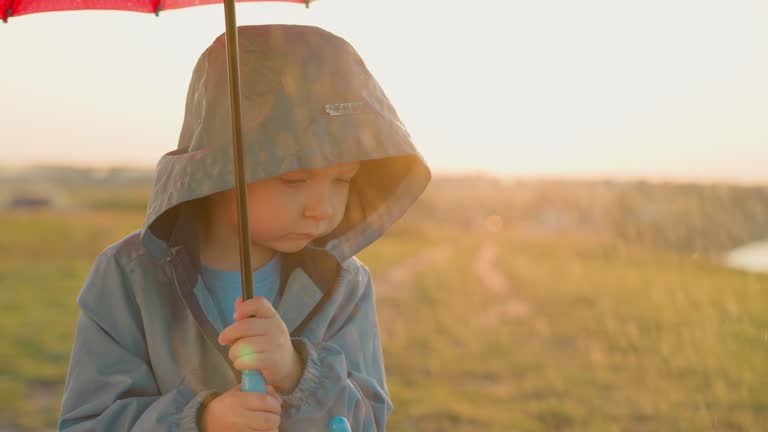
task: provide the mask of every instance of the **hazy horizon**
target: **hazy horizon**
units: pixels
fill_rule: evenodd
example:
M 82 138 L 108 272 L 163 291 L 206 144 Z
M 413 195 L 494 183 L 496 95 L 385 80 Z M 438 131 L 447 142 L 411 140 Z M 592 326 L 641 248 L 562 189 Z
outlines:
M 747 1 L 734 4 L 650 1 L 639 4 L 619 4 L 604 0 L 547 3 L 505 2 L 481 7 L 457 6 L 431 0 L 416 3 L 396 0 L 383 4 L 369 0 L 319 0 L 307 10 L 295 5 L 260 3 L 238 5 L 238 24 L 283 23 L 318 25 L 347 39 L 359 52 L 395 106 L 434 173 L 483 172 L 504 177 L 633 178 L 680 181 L 768 184 L 768 55 L 768 2 Z M 0 76 L 0 151 L 3 155 L 0 165 L 153 166 L 163 154 L 176 148 L 190 73 L 199 55 L 223 29 L 223 13 L 220 4 L 151 14 L 109 11 L 56 12 L 13 17 L 0 28 Z
M 768 188 L 768 179 L 745 179 L 721 177 L 663 176 L 646 175 L 583 173 L 515 173 L 505 174 L 477 169 L 457 170 L 436 170 L 432 169 L 433 178 L 460 177 L 491 177 L 508 181 L 520 180 L 543 181 L 582 181 L 637 182 L 683 184 L 720 184 L 738 186 L 752 186 Z M 52 163 L 40 162 L 36 163 L 0 165 L 0 181 L 4 174 L 14 174 L 26 170 L 43 169 L 47 168 L 52 169 L 67 168 L 100 171 L 118 170 L 122 169 L 143 171 L 147 173 L 154 172 L 154 165 L 106 164 L 77 164 L 50 162 Z

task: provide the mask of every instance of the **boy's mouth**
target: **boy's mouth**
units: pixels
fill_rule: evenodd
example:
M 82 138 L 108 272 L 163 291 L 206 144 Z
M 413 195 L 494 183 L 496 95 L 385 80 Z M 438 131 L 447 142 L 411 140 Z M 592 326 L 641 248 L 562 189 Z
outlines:
M 294 233 L 291 235 L 298 238 L 307 239 L 311 239 L 315 237 L 315 235 L 313 234 L 298 233 Z

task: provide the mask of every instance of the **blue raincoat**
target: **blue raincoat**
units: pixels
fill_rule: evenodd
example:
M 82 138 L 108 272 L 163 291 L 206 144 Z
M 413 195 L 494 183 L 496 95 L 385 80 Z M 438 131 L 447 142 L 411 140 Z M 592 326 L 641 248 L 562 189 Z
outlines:
M 346 416 L 355 432 L 383 431 L 392 406 L 386 385 L 371 273 L 354 255 L 380 237 L 420 196 L 430 181 L 430 171 L 386 96 L 353 48 L 341 38 L 315 27 L 273 25 L 239 27 L 244 135 L 248 181 L 256 181 L 300 169 L 313 169 L 350 161 L 362 161 L 352 182 L 344 218 L 334 231 L 283 257 L 278 310 L 287 327 L 304 366 L 298 386 L 285 399 L 280 431 L 324 431 L 333 416 Z M 194 205 L 202 197 L 234 187 L 225 44 L 223 34 L 202 54 L 192 74 L 178 148 L 160 158 L 143 228 L 110 246 L 98 256 L 77 299 L 80 310 L 59 419 L 60 431 L 199 431 L 200 404 L 240 383 L 240 372 L 232 367 L 227 347 L 217 344 L 217 333 L 194 293 L 201 269 Z

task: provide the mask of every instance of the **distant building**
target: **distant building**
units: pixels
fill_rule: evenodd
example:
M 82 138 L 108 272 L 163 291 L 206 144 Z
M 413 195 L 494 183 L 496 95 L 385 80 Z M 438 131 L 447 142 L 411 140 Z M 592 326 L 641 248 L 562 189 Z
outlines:
M 33 196 L 21 195 L 23 196 L 18 196 L 12 199 L 8 205 L 9 209 L 40 209 L 47 208 L 51 207 L 51 201 L 49 198 L 37 196 Z

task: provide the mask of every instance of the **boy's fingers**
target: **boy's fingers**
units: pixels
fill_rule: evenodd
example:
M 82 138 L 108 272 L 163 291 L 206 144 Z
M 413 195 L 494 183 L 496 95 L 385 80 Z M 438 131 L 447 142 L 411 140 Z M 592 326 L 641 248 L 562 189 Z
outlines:
M 282 410 L 280 400 L 268 394 L 245 392 L 243 392 L 241 397 L 243 398 L 243 408 L 251 411 L 268 412 L 275 414 L 280 415 Z
M 267 412 L 247 411 L 247 410 L 243 413 L 244 417 L 244 426 L 246 426 L 248 431 L 277 431 L 280 424 L 280 415 L 272 412 Z
M 277 316 L 277 313 L 271 304 L 265 297 L 258 296 L 242 302 L 242 300 L 236 301 L 234 319 L 239 320 L 248 317 L 271 318 Z
M 268 335 L 272 324 L 269 319 L 249 318 L 250 319 L 238 321 L 227 327 L 219 334 L 218 341 L 221 345 L 228 345 L 241 338 Z
M 274 354 L 265 352 L 239 352 L 235 353 L 230 350 L 229 356 L 231 361 L 233 362 L 233 367 L 241 371 L 248 370 L 256 370 L 273 369 L 276 364 Z
M 250 368 L 257 368 L 262 365 L 257 363 L 265 354 L 267 352 L 265 349 L 253 344 L 252 339 L 254 338 L 248 338 L 246 344 L 242 339 L 230 347 L 228 355 L 233 364 L 242 365 L 246 368 L 250 366 Z

